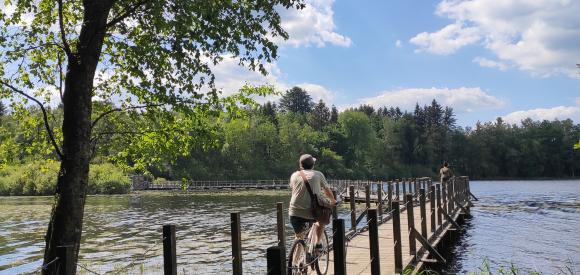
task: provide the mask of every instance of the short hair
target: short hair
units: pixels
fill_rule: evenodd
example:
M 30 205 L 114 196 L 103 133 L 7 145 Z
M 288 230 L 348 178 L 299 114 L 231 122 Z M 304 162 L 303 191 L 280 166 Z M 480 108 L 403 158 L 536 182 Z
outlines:
M 316 159 L 311 156 L 312 155 L 306 154 L 304 155 L 302 155 L 299 160 L 300 167 L 303 169 L 312 169 L 314 166 Z
M 448 167 L 449 165 L 447 161 L 445 161 L 443 165 L 444 167 Z

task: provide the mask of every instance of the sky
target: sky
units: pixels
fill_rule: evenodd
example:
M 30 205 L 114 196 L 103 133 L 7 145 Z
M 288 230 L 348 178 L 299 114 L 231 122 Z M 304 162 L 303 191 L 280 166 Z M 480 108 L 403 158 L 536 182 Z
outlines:
M 280 92 L 297 85 L 308 91 L 316 101 L 320 99 L 342 110 L 362 104 L 368 104 L 376 107 L 395 106 L 412 111 L 416 103 L 424 105 L 435 99 L 443 105 L 453 107 L 459 126 L 474 126 L 477 121 L 494 121 L 498 116 L 510 123 L 518 123 L 527 116 L 537 120 L 571 119 L 580 124 L 580 68 L 576 67 L 580 57 L 580 0 L 491 0 L 397 1 L 307 0 L 307 6 L 302 10 L 280 10 L 284 26 L 291 37 L 286 41 L 278 40 L 280 58 L 267 66 L 269 74 L 264 76 L 237 66 L 237 62 L 226 60 L 215 68 L 217 86 L 227 94 L 240 88 L 244 83 L 274 85 Z

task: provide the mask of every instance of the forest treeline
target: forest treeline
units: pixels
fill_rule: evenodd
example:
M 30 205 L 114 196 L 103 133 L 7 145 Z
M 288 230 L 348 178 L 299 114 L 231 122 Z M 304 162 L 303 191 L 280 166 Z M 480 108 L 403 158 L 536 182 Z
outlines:
M 580 138 L 580 125 L 570 120 L 542 121 L 524 120 L 518 125 L 507 124 L 500 118 L 493 122 L 477 123 L 474 128 L 457 126 L 454 109 L 441 105 L 434 99 L 430 105 L 416 106 L 413 112 L 404 111 L 395 106 L 376 108 L 364 105 L 339 112 L 336 107 L 328 105 L 323 101 L 314 102 L 308 92 L 296 86 L 284 93 L 278 102 L 269 102 L 246 110 L 245 114 L 233 116 L 216 114 L 191 118 L 174 111 L 170 116 L 148 111 L 130 110 L 105 117 L 94 129 L 94 163 L 112 162 L 128 170 L 169 179 L 203 180 L 208 179 L 261 179 L 286 178 L 296 169 L 298 156 L 303 153 L 312 153 L 318 160 L 316 168 L 331 178 L 370 179 L 386 179 L 421 176 L 435 176 L 443 161 L 448 161 L 456 173 L 476 179 L 521 178 L 570 178 L 580 176 L 580 150 L 574 150 L 573 146 Z M 41 159 L 54 159 L 53 149 L 48 141 L 39 110 L 32 107 L 8 111 L 1 107 L 0 150 L 0 164 L 6 166 L 20 164 Z M 95 105 L 95 109 L 109 110 L 113 107 L 110 103 L 101 102 Z M 56 108 L 49 110 L 51 118 L 62 116 L 62 110 Z M 59 139 L 58 123 L 52 122 L 51 126 Z

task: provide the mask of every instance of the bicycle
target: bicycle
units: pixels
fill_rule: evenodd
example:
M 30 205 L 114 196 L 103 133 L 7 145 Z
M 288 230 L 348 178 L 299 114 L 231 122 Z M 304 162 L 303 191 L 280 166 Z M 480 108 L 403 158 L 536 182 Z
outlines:
M 321 239 L 321 247 L 315 249 L 315 245 L 312 244 L 312 236 L 317 233 L 313 231 L 314 226 L 310 226 L 308 237 L 304 241 L 304 237 L 294 240 L 289 256 L 288 263 L 288 274 L 297 275 L 303 275 L 308 274 L 309 265 L 312 270 L 316 270 L 318 275 L 324 275 L 327 273 L 329 266 L 329 245 L 327 233 L 324 230 Z

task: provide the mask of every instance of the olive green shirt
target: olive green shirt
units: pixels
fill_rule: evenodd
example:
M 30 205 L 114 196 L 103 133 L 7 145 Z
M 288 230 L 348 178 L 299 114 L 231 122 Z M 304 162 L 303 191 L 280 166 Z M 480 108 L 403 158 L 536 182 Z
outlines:
M 292 191 L 292 195 L 289 208 L 289 216 L 295 216 L 307 219 L 313 219 L 311 211 L 311 198 L 302 178 L 299 171 L 295 171 L 292 175 L 289 182 L 289 185 Z M 328 184 L 326 178 L 320 171 L 312 170 L 303 170 L 313 192 L 318 196 L 329 200 L 323 190 L 323 188 L 328 188 Z

